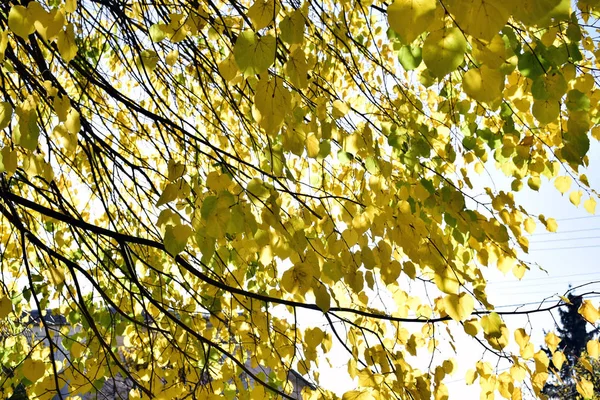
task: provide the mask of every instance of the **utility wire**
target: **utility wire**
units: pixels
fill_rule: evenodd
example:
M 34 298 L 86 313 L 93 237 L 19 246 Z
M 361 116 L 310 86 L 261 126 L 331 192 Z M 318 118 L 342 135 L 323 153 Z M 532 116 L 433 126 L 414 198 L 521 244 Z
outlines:
M 545 248 L 533 249 L 529 249 L 530 252 L 535 251 L 545 251 L 566 250 L 578 249 L 589 248 L 595 248 L 600 249 L 600 245 L 590 245 L 588 246 L 582 246 L 562 247 Z
M 539 243 L 556 242 L 568 241 L 579 240 L 585 240 L 600 239 L 600 236 L 592 236 L 590 237 L 580 237 L 572 238 L 554 239 L 530 241 L 530 245 Z
M 525 236 L 533 237 L 531 236 L 553 235 L 563 234 L 581 232 L 593 231 L 597 231 L 600 230 L 600 228 L 589 228 L 587 229 L 580 229 L 568 230 L 560 232 L 546 232 L 534 234 L 527 235 Z

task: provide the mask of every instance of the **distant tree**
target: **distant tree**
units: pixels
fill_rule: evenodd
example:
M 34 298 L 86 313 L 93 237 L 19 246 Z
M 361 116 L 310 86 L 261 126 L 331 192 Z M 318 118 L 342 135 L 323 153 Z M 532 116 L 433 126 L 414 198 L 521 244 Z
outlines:
M 570 293 L 567 297 L 570 303 L 559 309 L 560 322 L 561 326 L 556 327 L 560 341 L 557 348 L 566 357 L 560 369 L 554 368 L 550 369 L 553 373 L 544 387 L 543 392 L 550 399 L 580 399 L 589 398 L 581 395 L 577 388 L 577 383 L 583 378 L 593 384 L 595 394 L 593 399 L 600 399 L 600 362 L 596 359 L 588 357 L 586 344 L 598 334 L 598 328 L 588 332 L 588 323 L 578 311 L 582 304 L 582 297 Z M 548 355 L 552 358 L 552 352 L 546 348 Z

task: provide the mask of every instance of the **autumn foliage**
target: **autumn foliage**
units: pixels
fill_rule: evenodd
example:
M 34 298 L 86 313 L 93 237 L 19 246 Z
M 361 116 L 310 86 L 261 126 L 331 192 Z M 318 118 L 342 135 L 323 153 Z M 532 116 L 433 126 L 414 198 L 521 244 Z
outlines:
M 49 399 L 60 392 L 71 399 L 99 390 L 116 375 L 132 383 L 128 398 L 201 399 L 292 398 L 291 369 L 315 384 L 302 389 L 304 398 L 336 398 L 330 383 L 319 381 L 319 367 L 332 357 L 348 359 L 347 375 L 357 380 L 342 399 L 446 399 L 446 381 L 463 377 L 481 387 L 482 399 L 540 396 L 550 368 L 561 368 L 557 336 L 549 332 L 544 345 L 530 342 L 531 327 L 508 328 L 512 312 L 500 312 L 487 300 L 486 271 L 493 267 L 521 279 L 530 267 L 519 257 L 529 251 L 527 234 L 537 230 L 557 231 L 557 220 L 518 205 L 512 193 L 551 184 L 574 204 L 594 214 L 598 194 L 581 170 L 593 161 L 588 158 L 591 140 L 600 140 L 597 24 L 599 1 L 537 0 L 414 0 L 376 1 L 218 0 L 141 1 L 135 0 L 12 0 L 0 2 L 0 277 L 0 397 L 9 397 L 19 387 L 31 398 Z M 465 331 L 472 346 L 494 356 L 469 366 L 436 348 L 443 342 L 459 346 L 452 333 Z M 510 188 L 482 187 L 477 177 L 487 168 L 511 178 Z M 600 317 L 594 303 L 584 295 L 579 312 L 593 325 Z M 27 318 L 31 309 L 65 317 L 64 325 Z M 594 386 L 584 379 L 575 385 L 582 396 L 591 398 Z M 563 303 L 558 297 L 551 307 L 520 309 L 520 314 L 547 312 Z M 589 357 L 598 358 L 598 342 L 588 345 Z M 297 319 L 299 312 L 323 323 Z M 509 364 L 500 370 L 494 359 Z M 35 327 L 38 336 L 24 334 Z

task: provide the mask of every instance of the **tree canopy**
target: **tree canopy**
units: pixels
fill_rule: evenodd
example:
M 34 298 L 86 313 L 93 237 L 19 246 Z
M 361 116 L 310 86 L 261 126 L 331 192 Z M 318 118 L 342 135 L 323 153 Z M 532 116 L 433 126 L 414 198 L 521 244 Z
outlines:
M 337 347 L 349 358 L 347 372 L 359 385 L 342 399 L 446 399 L 446 383 L 460 367 L 456 357 L 436 350 L 442 341 L 458 346 L 452 332 L 465 331 L 473 343 L 512 365 L 507 370 L 482 359 L 467 373 L 467 381 L 480 383 L 483 398 L 521 398 L 523 392 L 541 397 L 550 364 L 561 367 L 557 335 L 545 336 L 552 358 L 530 341 L 531 327 L 508 330 L 507 321 L 514 312 L 496 312 L 487 297 L 486 269 L 495 268 L 521 279 L 530 267 L 519 255 L 529 252 L 527 235 L 537 228 L 556 232 L 557 220 L 515 202 L 514 192 L 552 184 L 576 206 L 594 213 L 598 194 L 584 173 L 591 141 L 600 139 L 597 35 L 598 1 L 539 0 L 394 0 L 301 1 L 297 0 L 8 0 L 0 3 L 0 216 L 0 353 L 2 397 L 24 387 L 29 398 L 75 397 L 101 389 L 106 380 L 118 375 L 134 382 L 128 398 L 292 398 L 289 371 L 294 370 L 316 384 L 303 390 L 304 398 L 336 398 L 319 380 L 319 367 Z M 42 339 L 22 334 L 31 308 L 66 318 L 61 327 L 38 318 Z M 483 187 L 477 176 L 490 169 L 511 178 L 510 188 Z M 594 325 L 600 314 L 584 293 L 579 313 Z M 296 316 L 302 310 L 326 323 L 304 328 Z M 560 300 L 547 308 L 519 309 L 519 314 L 545 312 L 564 303 Z M 583 379 L 576 390 L 590 398 L 593 385 Z M 591 356 L 598 357 L 598 341 L 591 341 Z

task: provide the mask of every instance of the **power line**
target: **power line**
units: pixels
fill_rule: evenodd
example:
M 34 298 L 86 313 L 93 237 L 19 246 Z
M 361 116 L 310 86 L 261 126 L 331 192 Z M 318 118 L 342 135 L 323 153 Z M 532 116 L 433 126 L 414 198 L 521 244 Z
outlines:
M 559 218 L 555 220 L 557 221 L 561 221 L 578 220 L 585 219 L 600 218 L 600 215 L 592 215 L 588 216 L 575 217 Z
M 579 276 L 600 275 L 600 272 L 588 272 L 586 273 L 570 274 L 553 276 L 549 276 L 538 278 L 526 278 L 521 281 L 488 281 L 487 284 L 518 284 L 525 281 L 535 281 L 555 279 L 559 279 Z
M 531 241 L 530 244 L 542 243 L 553 242 L 569 241 L 578 240 L 585 240 L 600 239 L 600 236 L 592 236 L 590 237 L 580 237 L 572 238 L 556 239 L 552 239 L 535 241 Z
M 585 248 L 595 248 L 600 249 L 600 245 L 592 245 L 588 246 L 581 246 L 563 247 L 547 248 L 533 249 L 529 249 L 529 251 L 545 251 L 564 250 L 582 249 Z
M 597 231 L 600 230 L 600 228 L 589 228 L 587 229 L 582 229 L 568 230 L 560 232 L 547 232 L 535 234 L 525 235 L 530 237 L 533 236 L 551 235 L 551 234 L 555 235 L 560 234 L 574 233 L 579 232 L 593 231 Z

